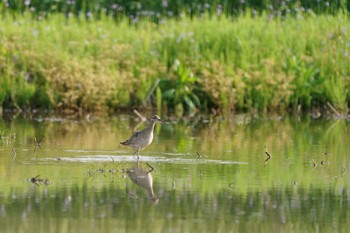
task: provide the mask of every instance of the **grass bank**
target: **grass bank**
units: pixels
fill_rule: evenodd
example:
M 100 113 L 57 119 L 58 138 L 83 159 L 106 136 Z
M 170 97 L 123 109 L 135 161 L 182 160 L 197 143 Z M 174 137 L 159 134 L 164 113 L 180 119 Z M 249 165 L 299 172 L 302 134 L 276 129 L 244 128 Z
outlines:
M 350 30 L 348 16 L 341 13 L 334 15 L 318 15 L 300 12 L 297 16 L 281 17 L 264 14 L 252 17 L 250 13 L 233 19 L 225 17 L 201 17 L 195 18 L 185 17 L 180 20 L 167 19 L 158 24 L 143 20 L 132 26 L 127 18 L 116 23 L 112 17 L 102 16 L 101 20 L 90 20 L 83 17 L 69 19 L 62 15 L 53 15 L 43 20 L 34 20 L 30 13 L 15 17 L 5 16 L 0 22 L 0 103 L 3 108 L 15 108 L 30 109 L 37 108 L 80 111 L 113 110 L 133 106 L 143 106 L 180 113 L 214 109 L 222 111 L 256 111 L 264 113 L 270 111 L 285 111 L 300 109 L 323 108 L 328 102 L 340 111 L 346 113 L 350 102 L 349 90 L 350 84 Z

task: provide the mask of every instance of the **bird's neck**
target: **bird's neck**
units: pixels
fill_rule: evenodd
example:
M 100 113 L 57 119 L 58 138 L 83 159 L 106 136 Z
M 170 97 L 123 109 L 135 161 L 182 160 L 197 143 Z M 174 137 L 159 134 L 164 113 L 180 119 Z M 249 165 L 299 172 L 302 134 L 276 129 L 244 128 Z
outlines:
M 154 128 L 156 123 L 155 121 L 151 121 L 149 125 L 148 126 L 149 130 L 153 131 Z

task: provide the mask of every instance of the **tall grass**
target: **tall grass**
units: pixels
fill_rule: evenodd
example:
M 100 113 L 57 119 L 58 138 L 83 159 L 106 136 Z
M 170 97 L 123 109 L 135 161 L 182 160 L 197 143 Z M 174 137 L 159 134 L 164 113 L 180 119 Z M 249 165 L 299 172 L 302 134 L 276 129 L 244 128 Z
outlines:
M 128 25 L 130 20 L 126 17 L 116 24 L 113 18 L 102 14 L 100 20 L 93 20 L 83 17 L 67 19 L 64 15 L 52 15 L 44 20 L 32 20 L 32 14 L 21 15 L 14 18 L 6 15 L 0 23 L 0 101 L 3 107 L 69 109 L 90 111 L 135 106 L 155 107 L 175 112 L 176 106 L 182 105 L 182 109 L 218 109 L 224 111 L 237 110 L 249 111 L 254 110 L 262 112 L 316 107 L 321 108 L 328 102 L 339 110 L 346 111 L 350 102 L 349 93 L 350 75 L 349 56 L 350 32 L 348 16 L 342 13 L 334 15 L 318 15 L 300 11 L 297 16 L 277 16 L 266 13 L 252 17 L 251 14 L 244 14 L 234 19 L 227 17 L 211 17 L 207 15 L 196 18 L 185 17 L 180 20 L 168 19 L 157 24 L 142 20 L 133 26 Z M 187 72 L 184 76 L 195 77 L 195 81 L 190 81 L 181 86 L 186 91 L 175 103 L 167 91 L 177 87 L 175 80 L 180 80 L 179 70 L 174 69 L 175 61 L 180 61 L 183 70 Z M 158 87 L 154 89 L 157 80 L 161 80 Z M 15 86 L 22 87 L 21 92 Z

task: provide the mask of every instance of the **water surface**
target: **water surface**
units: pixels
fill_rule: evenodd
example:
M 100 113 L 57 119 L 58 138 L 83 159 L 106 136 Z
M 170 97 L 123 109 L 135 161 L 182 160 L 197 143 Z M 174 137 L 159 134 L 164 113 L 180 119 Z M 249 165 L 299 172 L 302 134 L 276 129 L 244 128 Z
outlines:
M 142 151 L 139 164 L 133 157 L 133 149 L 119 145 L 120 141 L 127 139 L 134 131 L 145 127 L 136 116 L 120 115 L 109 119 L 77 120 L 38 117 L 33 119 L 9 118 L 0 119 L 0 218 L 1 232 L 219 232 L 347 232 L 350 226 L 349 209 L 350 205 L 349 182 L 349 120 L 315 120 L 294 118 L 276 119 L 252 119 L 247 116 L 223 117 L 199 117 L 186 120 L 165 119 L 170 123 L 156 126 L 154 143 Z M 266 148 L 272 157 L 267 161 Z

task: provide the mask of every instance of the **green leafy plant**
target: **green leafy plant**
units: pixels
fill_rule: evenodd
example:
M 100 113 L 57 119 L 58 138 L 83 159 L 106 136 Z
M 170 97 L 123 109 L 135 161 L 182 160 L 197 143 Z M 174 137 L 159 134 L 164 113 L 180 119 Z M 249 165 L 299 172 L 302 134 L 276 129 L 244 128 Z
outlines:
M 161 79 L 160 84 L 160 88 L 162 95 L 162 99 L 168 110 L 177 111 L 177 113 L 181 113 L 187 112 L 191 113 L 196 111 L 201 107 L 201 103 L 198 95 L 201 90 L 198 85 L 198 78 L 194 76 L 190 69 L 189 69 L 178 60 L 176 59 L 172 67 L 174 72 L 171 78 L 167 77 Z
M 9 90 L 9 86 L 7 78 L 2 78 L 0 81 L 0 109 L 1 107 L 4 103 L 7 95 L 8 95 Z
M 287 72 L 291 71 L 294 77 L 291 84 L 292 84 L 294 89 L 293 93 L 290 98 L 290 103 L 292 108 L 296 109 L 299 105 L 306 109 L 312 106 L 312 101 L 317 99 L 321 95 L 322 91 L 322 87 L 324 83 L 324 79 L 319 76 L 319 69 L 311 65 L 307 65 L 306 63 L 301 61 L 295 55 L 287 61 Z
M 30 104 L 31 100 L 33 97 L 36 91 L 36 86 L 32 83 L 27 82 L 24 77 L 19 77 L 17 78 L 16 79 L 16 85 L 15 83 L 16 88 L 12 88 L 12 96 L 14 103 L 17 108 L 26 107 L 28 107 Z

